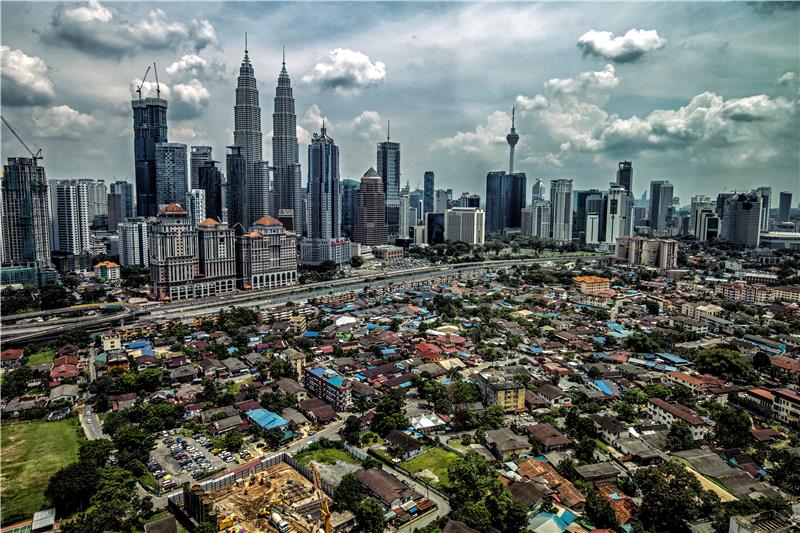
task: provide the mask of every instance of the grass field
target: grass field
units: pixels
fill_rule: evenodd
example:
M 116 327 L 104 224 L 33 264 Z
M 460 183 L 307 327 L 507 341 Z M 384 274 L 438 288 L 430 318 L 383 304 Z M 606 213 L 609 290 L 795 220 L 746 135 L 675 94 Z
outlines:
M 449 479 L 447 471 L 449 465 L 455 460 L 459 458 L 458 454 L 437 447 L 431 449 L 424 453 L 400 464 L 411 472 L 416 473 L 426 469 L 434 473 L 439 479 L 438 485 L 445 488 L 449 487 Z
M 29 518 L 47 503 L 44 493 L 50 476 L 62 467 L 76 460 L 80 443 L 85 439 L 76 419 L 68 419 L 63 421 L 47 422 L 40 421 L 5 424 L 0 429 L 2 433 L 0 440 L 2 475 L 2 524 L 12 523 L 17 520 Z
M 54 360 L 56 352 L 53 348 L 45 347 L 35 352 L 28 356 L 26 364 L 28 366 L 34 366 L 47 363 L 50 363 Z
M 319 463 L 330 464 L 334 464 L 338 462 L 342 462 L 356 464 L 360 462 L 357 459 L 342 449 L 336 448 L 319 448 L 321 449 L 304 451 L 293 457 L 299 462 L 304 465 L 308 465 L 312 461 Z

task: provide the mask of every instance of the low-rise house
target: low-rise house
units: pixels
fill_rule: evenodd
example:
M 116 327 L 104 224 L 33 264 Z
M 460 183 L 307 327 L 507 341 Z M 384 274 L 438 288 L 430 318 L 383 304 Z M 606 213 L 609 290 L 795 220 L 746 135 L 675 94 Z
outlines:
M 0 352 L 0 366 L 7 368 L 15 367 L 20 365 L 22 357 L 24 356 L 24 349 L 9 348 Z
M 527 430 L 530 435 L 541 443 L 545 452 L 567 449 L 571 445 L 571 440 L 549 423 L 543 423 L 528 426 Z
M 415 438 L 408 433 L 396 430 L 392 430 L 385 438 L 387 446 L 394 455 L 405 461 L 419 455 L 423 452 L 422 444 Z
M 249 370 L 248 366 L 241 360 L 233 357 L 229 357 L 222 360 L 221 363 L 227 370 L 229 376 L 234 376 L 246 374 L 250 371 Z
M 597 485 L 608 482 L 615 481 L 619 476 L 621 472 L 610 462 L 599 463 L 583 465 L 575 467 L 576 471 L 583 481 Z
M 278 387 L 281 392 L 287 395 L 295 397 L 298 403 L 308 399 L 308 394 L 305 388 L 301 386 L 298 382 L 293 379 L 285 377 L 282 377 L 277 380 Z
M 550 406 L 556 406 L 571 404 L 571 397 L 563 390 L 558 387 L 548 383 L 546 383 L 537 388 L 537 394 L 544 398 Z
M 184 383 L 192 381 L 197 378 L 197 371 L 192 365 L 187 364 L 173 369 L 170 372 L 170 378 L 172 382 Z
M 247 428 L 247 422 L 243 420 L 239 414 L 234 415 L 211 422 L 208 426 L 209 432 L 219 435 L 236 428 L 243 431 Z
M 269 430 L 278 429 L 283 430 L 288 426 L 289 422 L 288 420 L 278 414 L 262 408 L 258 408 L 246 412 L 245 416 L 255 428 L 256 426 L 262 434 L 266 434 Z
M 594 423 L 597 428 L 602 439 L 605 443 L 613 445 L 615 441 L 621 438 L 627 437 L 629 433 L 627 426 L 610 415 L 593 414 L 588 416 Z
M 680 419 L 686 423 L 694 440 L 701 440 L 705 439 L 711 429 L 709 424 L 705 421 L 693 410 L 676 402 L 671 403 L 661 399 L 653 397 L 649 399 L 644 409 L 652 419 L 657 423 L 669 426 Z
M 530 450 L 531 446 L 526 439 L 517 435 L 509 428 L 501 428 L 496 430 L 491 430 L 486 433 L 486 445 L 499 460 L 506 461 Z
M 800 420 L 800 394 L 790 389 L 779 389 L 774 392 L 775 399 L 773 405 L 773 414 L 779 420 L 787 424 L 797 424 Z
M 311 421 L 318 425 L 323 425 L 337 419 L 338 415 L 334 408 L 329 404 L 318 398 L 308 398 L 308 399 L 298 403 L 299 410 L 305 414 Z
M 418 493 L 384 470 L 380 468 L 358 469 L 354 475 L 370 494 L 380 501 L 386 506 L 391 509 L 399 507 L 408 501 L 413 501 L 422 497 Z
M 77 385 L 71 384 L 63 384 L 51 389 L 48 402 L 53 403 L 61 401 L 65 401 L 73 405 L 79 396 L 79 389 Z

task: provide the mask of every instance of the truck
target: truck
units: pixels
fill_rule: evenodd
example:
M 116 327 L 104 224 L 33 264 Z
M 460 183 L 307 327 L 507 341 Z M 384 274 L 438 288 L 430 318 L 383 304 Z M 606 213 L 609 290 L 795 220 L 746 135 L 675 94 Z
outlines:
M 280 533 L 285 533 L 289 531 L 290 527 L 288 523 L 276 512 L 272 512 L 270 519 L 273 525 L 277 528 Z

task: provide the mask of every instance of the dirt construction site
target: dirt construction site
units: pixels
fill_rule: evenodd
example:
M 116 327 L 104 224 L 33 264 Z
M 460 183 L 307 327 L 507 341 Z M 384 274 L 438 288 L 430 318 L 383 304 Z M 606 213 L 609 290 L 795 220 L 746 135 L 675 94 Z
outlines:
M 320 531 L 321 519 L 320 505 L 313 484 L 300 473 L 285 462 L 280 462 L 222 489 L 207 493 L 207 497 L 212 500 L 220 531 L 230 533 L 279 532 L 311 533 Z

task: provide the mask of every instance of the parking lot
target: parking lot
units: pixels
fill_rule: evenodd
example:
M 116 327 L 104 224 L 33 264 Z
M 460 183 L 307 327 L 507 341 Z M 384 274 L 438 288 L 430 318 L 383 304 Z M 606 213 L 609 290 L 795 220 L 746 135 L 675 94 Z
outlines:
M 185 436 L 173 431 L 160 433 L 156 448 L 151 453 L 151 457 L 147 466 L 156 479 L 162 491 L 168 491 L 180 486 L 185 482 L 190 482 L 204 477 L 212 473 L 236 465 L 237 461 L 233 455 L 225 451 L 217 450 L 217 455 L 212 453 L 213 447 L 211 440 L 202 435 Z

